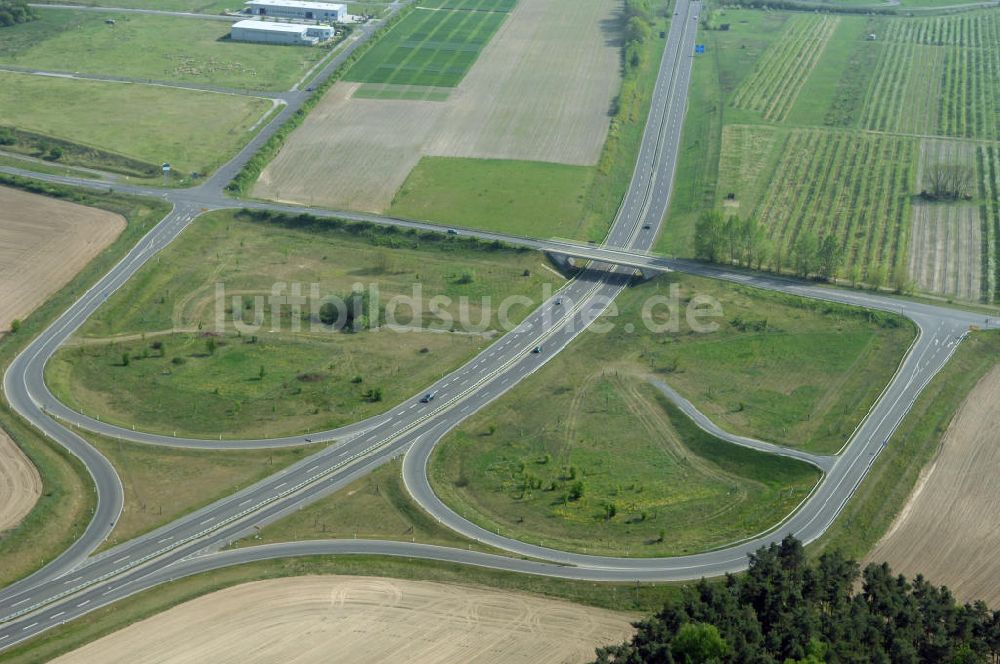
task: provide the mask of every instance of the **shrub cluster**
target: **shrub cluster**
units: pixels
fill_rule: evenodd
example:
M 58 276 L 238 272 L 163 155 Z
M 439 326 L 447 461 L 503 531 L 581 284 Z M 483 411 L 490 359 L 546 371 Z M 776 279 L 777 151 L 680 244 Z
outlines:
M 27 4 L 26 0 L 0 0 L 0 27 L 7 27 L 35 20 L 37 16 L 34 10 Z

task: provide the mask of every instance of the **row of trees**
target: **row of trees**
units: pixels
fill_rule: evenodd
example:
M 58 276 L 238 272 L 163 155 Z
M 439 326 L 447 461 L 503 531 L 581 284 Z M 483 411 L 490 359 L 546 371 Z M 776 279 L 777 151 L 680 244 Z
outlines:
M 855 264 L 845 271 L 844 266 L 845 253 L 839 240 L 832 234 L 818 236 L 813 233 L 800 233 L 793 245 L 787 249 L 769 239 L 763 225 L 753 218 L 742 219 L 737 216 L 724 217 L 719 211 L 704 212 L 696 223 L 695 234 L 695 255 L 699 260 L 730 265 L 734 264 L 758 270 L 767 269 L 777 273 L 791 271 L 802 278 L 815 277 L 830 280 L 845 277 L 855 286 L 865 283 L 876 289 L 889 285 L 899 292 L 909 292 L 912 288 L 912 282 L 904 266 L 899 265 L 890 273 L 882 263 L 873 263 L 863 275 L 861 265 Z
M 791 536 L 751 555 L 749 570 L 739 577 L 729 576 L 721 583 L 702 582 L 684 589 L 681 599 L 667 604 L 660 612 L 635 624 L 638 630 L 629 642 L 597 650 L 597 664 L 686 663 L 715 662 L 809 664 L 824 662 L 905 664 L 921 662 L 973 663 L 1000 661 L 1000 611 L 991 611 L 983 602 L 959 605 L 947 588 L 934 586 L 918 575 L 912 582 L 893 574 L 887 564 L 867 566 L 862 573 L 858 564 L 835 553 L 827 553 L 814 562 L 807 560 L 801 543 Z
M 625 64 L 626 74 L 638 67 L 641 63 L 642 53 L 641 45 L 651 37 L 654 16 L 650 0 L 625 0 L 624 10 L 625 26 Z
M 0 27 L 7 27 L 31 21 L 38 17 L 35 12 L 27 3 L 26 0 L 0 0 Z
M 703 213 L 696 225 L 695 250 L 697 258 L 710 262 L 734 264 L 760 270 L 766 266 L 778 272 L 790 266 L 798 276 L 806 277 L 815 275 L 828 280 L 836 278 L 843 262 L 843 251 L 841 245 L 833 235 L 826 235 L 821 238 L 812 233 L 801 233 L 787 256 L 783 253 L 781 245 L 772 243 L 767 237 L 766 230 L 756 219 L 731 216 L 727 219 L 718 211 Z

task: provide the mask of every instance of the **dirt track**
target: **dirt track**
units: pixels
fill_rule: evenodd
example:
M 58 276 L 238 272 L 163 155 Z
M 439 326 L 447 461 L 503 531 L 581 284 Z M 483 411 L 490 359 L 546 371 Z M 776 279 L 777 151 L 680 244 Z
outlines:
M 886 535 L 869 556 L 870 561 L 888 561 L 894 571 L 911 577 L 921 572 L 931 583 L 947 585 L 962 602 L 982 599 L 995 608 L 1000 602 L 1000 531 L 997 527 L 997 515 L 1000 511 L 1000 485 L 996 480 L 996 470 L 1000 463 L 1000 442 L 996 433 L 1000 428 L 1000 411 L 995 407 L 1000 400 L 1000 364 L 980 381 L 957 414 L 945 435 L 939 455 L 923 473 L 910 499 Z
M 115 239 L 125 227 L 125 220 L 117 214 L 0 186 L 0 334 L 9 330 L 11 321 L 24 317 L 51 295 L 60 289 L 94 257 Z
M 42 486 L 40 477 L 35 468 L 4 431 L 0 430 L 0 533 L 15 526 L 31 510 L 41 493 Z
M 521 594 L 437 583 L 369 577 L 323 577 L 315 576 L 253 582 L 204 596 L 119 631 L 53 661 L 63 664 L 201 663 L 238 664 L 284 662 L 297 664 L 394 662 L 460 664 L 585 662 L 592 658 L 596 646 L 624 640 L 632 631 L 627 615 Z

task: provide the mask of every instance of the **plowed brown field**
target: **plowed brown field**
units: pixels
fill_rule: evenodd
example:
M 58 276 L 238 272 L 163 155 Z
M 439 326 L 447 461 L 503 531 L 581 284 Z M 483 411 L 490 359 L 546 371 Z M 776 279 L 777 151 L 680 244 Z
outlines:
M 42 486 L 38 473 L 29 461 L 3 430 L 0 430 L 0 533 L 17 525 L 23 517 L 27 515 L 40 495 Z
M 888 532 L 869 557 L 872 561 L 888 561 L 894 571 L 912 577 L 919 572 L 936 585 L 945 584 L 963 601 L 984 600 L 993 607 L 1000 603 L 1000 530 L 997 526 L 997 516 L 1000 512 L 1000 484 L 995 480 L 1000 466 L 1000 410 L 995 406 L 1000 400 L 1000 364 L 982 379 L 970 394 L 945 434 L 939 454 L 921 477 L 909 501 Z
M 95 256 L 113 241 L 125 227 L 125 220 L 114 213 L 0 186 L 0 335 L 8 331 L 12 320 L 22 318 L 64 285 Z

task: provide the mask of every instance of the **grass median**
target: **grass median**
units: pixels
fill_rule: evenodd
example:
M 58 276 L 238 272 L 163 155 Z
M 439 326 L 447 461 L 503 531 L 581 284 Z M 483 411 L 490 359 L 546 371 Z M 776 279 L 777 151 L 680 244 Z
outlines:
M 560 548 L 614 555 L 675 555 L 710 549 L 769 529 L 794 509 L 819 478 L 811 466 L 736 447 L 701 432 L 650 384 L 660 379 L 676 389 L 726 430 L 817 452 L 835 452 L 846 440 L 892 375 L 913 337 L 912 327 L 897 317 L 818 303 L 687 276 L 670 275 L 628 290 L 618 299 L 618 315 L 598 322 L 614 324 L 607 334 L 585 333 L 566 350 L 486 410 L 478 413 L 442 442 L 432 458 L 430 474 L 435 490 L 452 508 L 481 525 L 516 538 Z M 677 332 L 652 332 L 642 319 L 642 308 L 662 297 L 688 308 L 696 295 L 719 303 L 718 330 L 701 335 L 682 322 Z M 654 324 L 668 323 L 662 300 L 649 313 Z
M 539 253 L 474 242 L 466 238 L 317 222 L 307 229 L 296 226 L 294 217 L 285 226 L 228 211 L 204 216 L 159 257 L 146 266 L 86 322 L 79 335 L 50 362 L 46 377 L 55 393 L 75 409 L 123 426 L 183 436 L 235 438 L 284 435 L 345 425 L 382 412 L 419 391 L 487 346 L 504 327 L 500 320 L 502 303 L 514 296 L 532 301 L 509 308 L 510 322 L 517 322 L 542 300 L 546 287 L 556 288 L 564 282 Z M 322 323 L 325 297 L 350 302 L 356 285 L 361 287 L 359 330 L 350 333 Z M 296 293 L 302 296 L 300 328 L 294 329 L 292 304 L 273 304 Z M 313 283 L 320 296 L 312 299 Z

